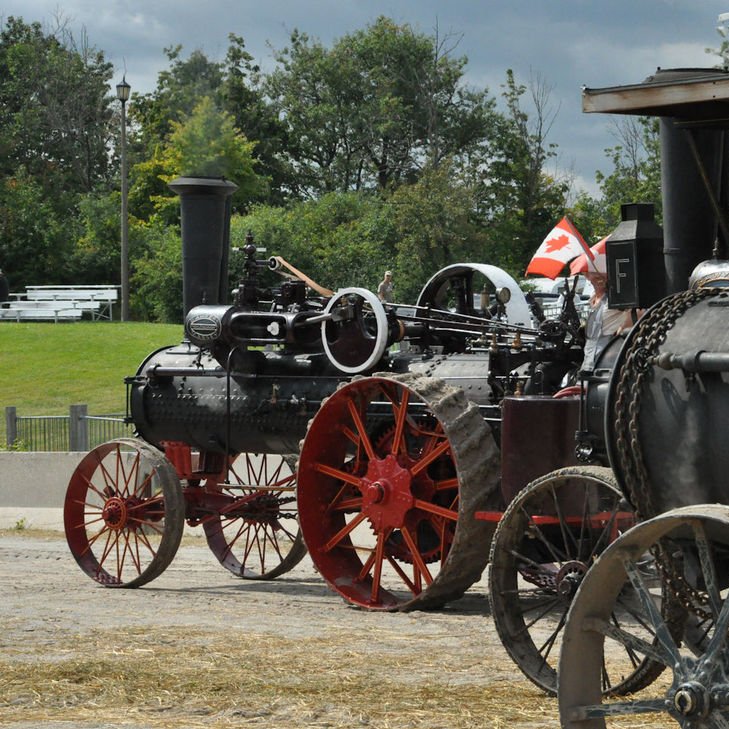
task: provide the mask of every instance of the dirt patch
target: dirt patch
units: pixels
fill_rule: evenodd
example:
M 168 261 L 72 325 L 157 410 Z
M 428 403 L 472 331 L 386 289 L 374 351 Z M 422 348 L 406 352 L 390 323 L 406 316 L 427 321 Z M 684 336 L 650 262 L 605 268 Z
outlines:
M 242 582 L 220 567 L 202 540 L 186 537 L 173 563 L 160 578 L 137 591 L 98 587 L 78 569 L 60 533 L 0 532 L 0 589 L 2 596 L 0 646 L 0 726 L 16 729 L 75 729 L 215 727 L 373 727 L 385 729 L 456 729 L 469 727 L 559 727 L 556 701 L 545 696 L 522 676 L 504 652 L 489 616 L 485 582 L 480 582 L 461 599 L 440 612 L 369 613 L 350 607 L 326 588 L 307 558 L 286 576 L 271 582 Z

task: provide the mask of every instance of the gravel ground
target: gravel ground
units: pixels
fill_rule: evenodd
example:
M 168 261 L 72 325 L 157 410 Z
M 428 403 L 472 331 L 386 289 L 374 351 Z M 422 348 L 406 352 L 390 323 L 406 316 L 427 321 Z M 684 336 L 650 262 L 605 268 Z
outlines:
M 16 729 L 76 727 L 86 729 L 219 726 L 314 727 L 558 727 L 556 701 L 546 697 L 522 676 L 503 650 L 489 617 L 484 580 L 443 611 L 401 614 L 369 613 L 350 607 L 326 588 L 307 558 L 291 572 L 272 582 L 240 581 L 220 567 L 201 539 L 186 538 L 170 568 L 158 579 L 137 591 L 99 588 L 78 569 L 61 534 L 0 531 L 0 726 Z M 163 680 L 169 672 L 173 686 Z

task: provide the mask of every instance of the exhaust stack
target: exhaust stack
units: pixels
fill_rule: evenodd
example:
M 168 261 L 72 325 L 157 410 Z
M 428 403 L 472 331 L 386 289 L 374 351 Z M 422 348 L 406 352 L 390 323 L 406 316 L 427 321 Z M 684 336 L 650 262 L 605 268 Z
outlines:
M 183 319 L 192 308 L 201 304 L 215 305 L 227 303 L 228 271 L 228 262 L 230 243 L 231 196 L 237 188 L 235 184 L 222 178 L 180 177 L 167 185 L 180 197 L 181 213 L 182 262 L 183 274 Z

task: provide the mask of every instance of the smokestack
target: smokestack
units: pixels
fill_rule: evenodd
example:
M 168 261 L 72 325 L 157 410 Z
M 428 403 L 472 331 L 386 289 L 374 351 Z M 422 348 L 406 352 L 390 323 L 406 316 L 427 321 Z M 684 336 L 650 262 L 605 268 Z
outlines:
M 167 185 L 180 197 L 183 280 L 183 318 L 194 307 L 201 304 L 216 305 L 226 303 L 227 295 L 228 264 L 231 208 L 231 196 L 237 188 L 235 184 L 222 178 L 180 177 Z

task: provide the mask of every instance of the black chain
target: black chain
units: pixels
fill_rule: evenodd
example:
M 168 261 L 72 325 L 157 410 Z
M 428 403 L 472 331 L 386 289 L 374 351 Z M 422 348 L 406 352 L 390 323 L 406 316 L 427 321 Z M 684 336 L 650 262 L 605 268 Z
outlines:
M 720 294 L 717 289 L 703 288 L 679 293 L 664 300 L 639 320 L 624 359 L 617 387 L 614 428 L 616 449 L 622 470 L 623 484 L 639 518 L 644 519 L 657 515 L 653 500 L 653 489 L 643 455 L 638 422 L 641 408 L 643 387 L 650 381 L 653 370 L 653 360 L 671 328 L 686 311 L 705 298 Z M 664 582 L 681 602 L 682 606 L 706 620 L 714 617 L 699 606 L 708 605 L 708 596 L 687 583 L 677 564 L 674 551 L 665 540 L 651 548 L 651 553 Z

